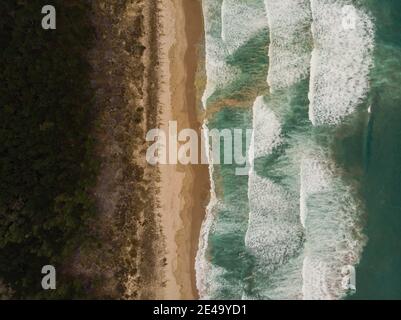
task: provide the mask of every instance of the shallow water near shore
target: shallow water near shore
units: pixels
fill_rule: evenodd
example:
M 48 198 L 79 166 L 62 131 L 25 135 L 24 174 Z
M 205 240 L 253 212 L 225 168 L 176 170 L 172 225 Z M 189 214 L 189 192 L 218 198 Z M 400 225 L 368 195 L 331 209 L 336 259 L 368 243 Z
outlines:
M 252 161 L 249 176 L 235 176 L 233 166 L 213 165 L 212 175 L 215 197 L 206 214 L 210 227 L 203 236 L 207 239 L 205 254 L 197 263 L 209 265 L 202 272 L 209 270 L 207 281 L 201 281 L 201 297 L 259 299 L 322 299 L 400 297 L 401 286 L 395 272 L 400 264 L 398 242 L 401 218 L 397 195 L 400 191 L 397 175 L 400 167 L 397 147 L 399 143 L 398 76 L 400 57 L 400 5 L 394 1 L 353 1 L 349 0 L 299 1 L 296 6 L 273 0 L 235 1 L 204 1 L 203 6 L 206 30 L 206 66 L 208 83 L 203 99 L 204 107 L 212 111 L 207 124 L 209 128 L 253 128 L 253 140 L 248 150 Z M 356 28 L 347 29 L 341 24 L 345 6 L 356 15 Z M 256 21 L 249 27 L 243 20 L 251 14 Z M 284 15 L 289 23 L 273 19 Z M 356 267 L 356 292 L 353 276 Z M 242 32 L 235 32 L 235 26 L 240 27 Z

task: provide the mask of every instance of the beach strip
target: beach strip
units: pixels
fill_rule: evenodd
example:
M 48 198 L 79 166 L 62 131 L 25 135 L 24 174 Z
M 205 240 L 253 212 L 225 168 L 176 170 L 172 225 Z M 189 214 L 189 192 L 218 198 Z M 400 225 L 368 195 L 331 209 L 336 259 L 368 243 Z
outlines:
M 195 277 L 195 258 L 198 247 L 199 234 L 209 193 L 209 177 L 207 165 L 189 165 L 185 166 L 179 165 L 160 165 L 160 190 L 159 199 L 161 222 L 166 249 L 165 282 L 163 298 L 168 299 L 198 299 Z M 159 2 L 161 30 L 159 54 L 160 70 L 159 102 L 161 111 L 160 120 L 160 128 L 168 132 L 168 121 L 177 121 L 178 131 L 185 128 L 192 128 L 200 134 L 202 120 L 199 115 L 195 82 L 198 63 L 198 46 L 203 39 L 203 20 L 200 0 L 165 0 Z

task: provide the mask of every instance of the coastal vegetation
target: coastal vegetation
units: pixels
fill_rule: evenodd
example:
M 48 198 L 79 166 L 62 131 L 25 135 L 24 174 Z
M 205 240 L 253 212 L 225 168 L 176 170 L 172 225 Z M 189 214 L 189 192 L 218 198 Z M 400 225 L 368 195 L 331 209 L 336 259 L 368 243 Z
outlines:
M 69 1 L 55 0 L 51 2 L 57 9 L 57 30 L 44 30 L 41 26 L 41 7 L 47 3 L 36 1 L 2 1 L 0 5 L 0 40 L 2 47 L 0 59 L 0 155 L 0 278 L 12 298 L 79 298 L 85 295 L 84 282 L 71 275 L 65 267 L 73 258 L 79 247 L 88 242 L 94 241 L 89 230 L 90 219 L 94 216 L 95 206 L 90 191 L 94 184 L 98 165 L 93 155 L 94 141 L 90 134 L 93 127 L 93 94 L 90 81 L 90 66 L 86 57 L 93 43 L 94 35 L 89 17 L 90 5 L 88 1 Z M 41 287 L 41 267 L 51 264 L 57 268 L 57 290 L 44 291 Z
M 167 278 L 165 270 L 174 258 L 175 252 L 170 252 L 170 261 L 166 257 L 166 231 L 161 224 L 160 182 L 162 178 L 158 166 L 152 166 L 146 162 L 146 151 L 150 144 L 145 140 L 146 132 L 160 126 L 161 108 L 160 95 L 169 85 L 162 76 L 164 63 L 159 55 L 163 46 L 159 37 L 164 36 L 160 16 L 174 14 L 161 0 L 42 0 L 1 1 L 0 43 L 3 49 L 0 54 L 0 182 L 0 298 L 29 299 L 145 299 L 164 298 L 170 294 L 168 284 L 176 280 Z M 55 266 L 57 280 L 55 290 L 44 290 L 41 285 L 43 266 Z M 45 4 L 54 7 L 57 15 L 56 29 L 43 29 L 43 8 Z M 188 296 L 192 296 L 194 276 L 190 275 Z M 186 268 L 189 255 L 183 259 Z

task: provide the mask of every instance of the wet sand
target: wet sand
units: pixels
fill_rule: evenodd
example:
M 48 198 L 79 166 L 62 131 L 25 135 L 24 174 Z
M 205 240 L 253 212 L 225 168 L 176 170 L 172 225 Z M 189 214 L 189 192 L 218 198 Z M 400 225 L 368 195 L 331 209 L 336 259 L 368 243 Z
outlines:
M 164 299 L 194 299 L 198 298 L 196 286 L 195 259 L 198 248 L 199 233 L 204 216 L 209 193 L 209 175 L 207 165 L 160 165 L 160 190 L 159 199 L 162 229 L 165 239 L 166 255 Z M 162 33 L 160 39 L 160 67 L 161 73 L 159 102 L 161 106 L 160 128 L 168 132 L 168 121 L 177 121 L 178 131 L 185 128 L 190 128 L 197 131 L 200 138 L 202 119 L 198 105 L 195 83 L 198 64 L 198 47 L 203 39 L 203 22 L 201 6 L 199 0 L 165 0 L 160 4 Z

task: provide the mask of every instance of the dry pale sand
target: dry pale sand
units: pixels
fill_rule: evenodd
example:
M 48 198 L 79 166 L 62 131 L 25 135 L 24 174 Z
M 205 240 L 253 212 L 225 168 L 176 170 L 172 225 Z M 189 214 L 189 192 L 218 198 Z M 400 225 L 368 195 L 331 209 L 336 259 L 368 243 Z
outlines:
M 165 239 L 166 252 L 165 283 L 163 299 L 198 299 L 195 277 L 195 258 L 198 247 L 199 234 L 209 193 L 209 177 L 207 165 L 160 165 L 160 189 L 159 200 L 162 229 Z M 178 131 L 184 128 L 193 128 L 200 134 L 202 119 L 199 118 L 198 105 L 196 99 L 195 79 L 198 62 L 198 44 L 203 40 L 203 22 L 201 6 L 199 0 L 164 0 L 160 2 L 161 15 L 160 22 L 162 30 L 159 42 L 160 79 L 159 100 L 161 107 L 160 128 L 168 132 L 168 121 L 177 121 Z

